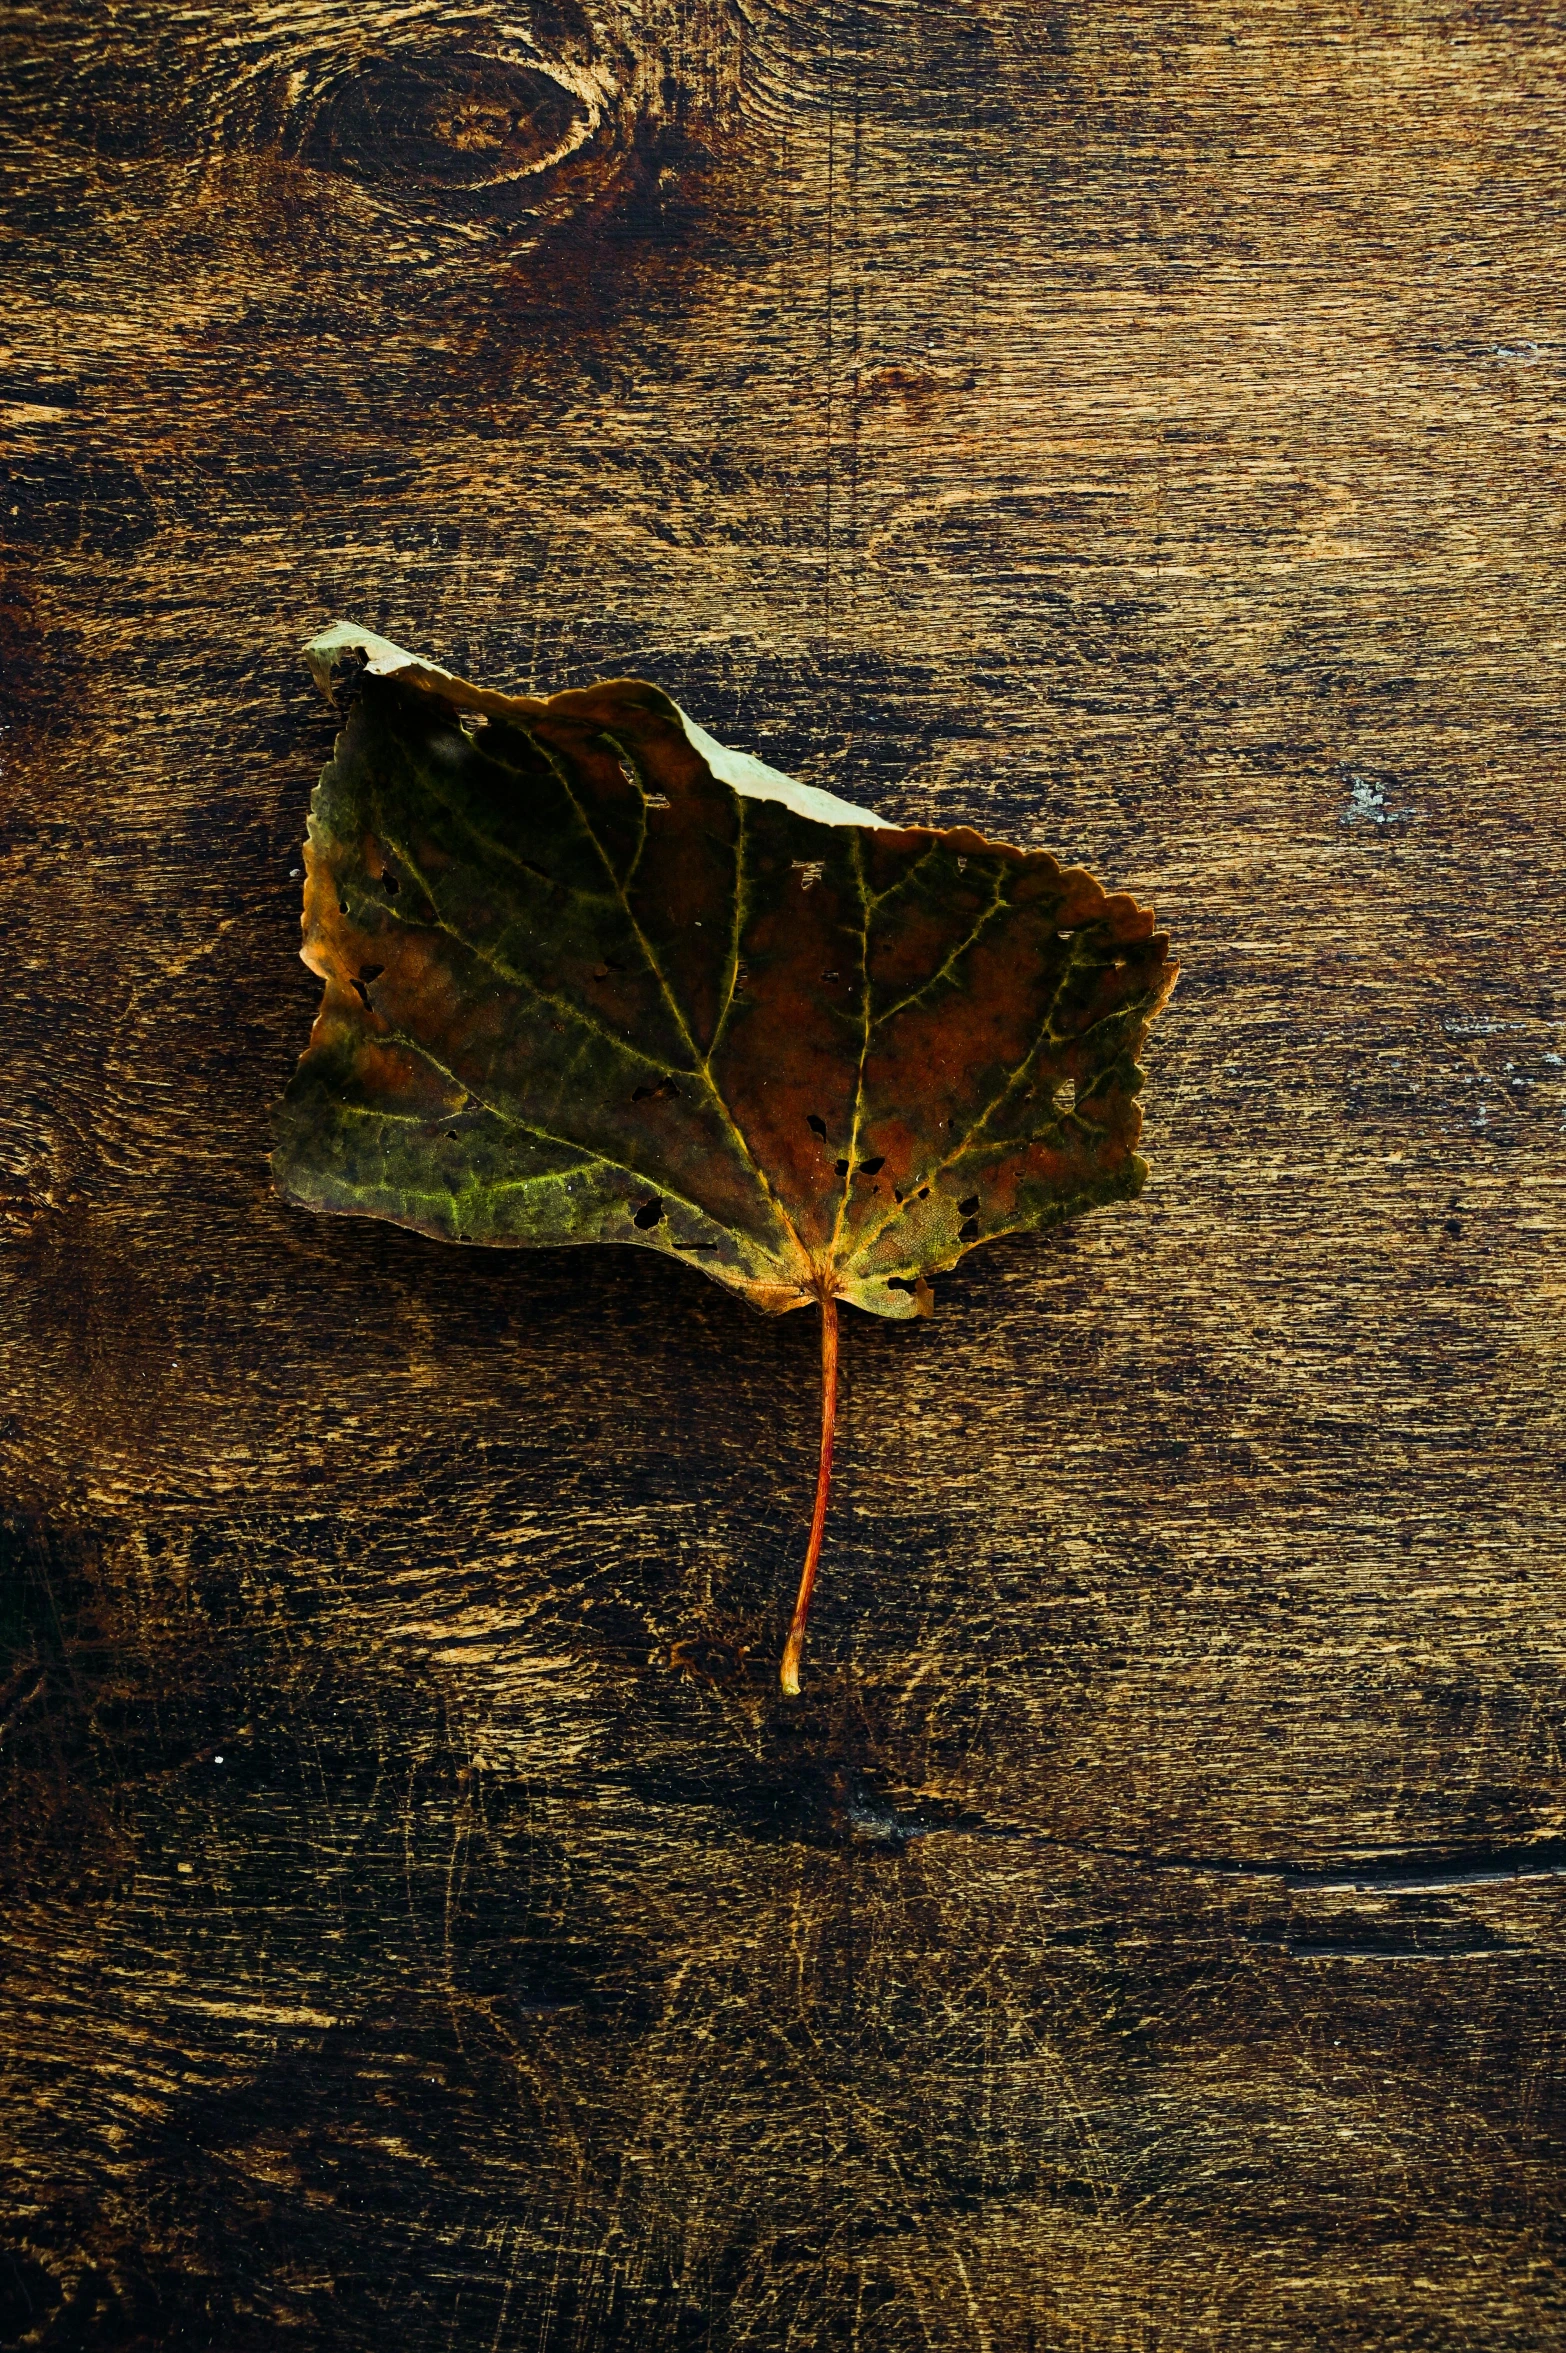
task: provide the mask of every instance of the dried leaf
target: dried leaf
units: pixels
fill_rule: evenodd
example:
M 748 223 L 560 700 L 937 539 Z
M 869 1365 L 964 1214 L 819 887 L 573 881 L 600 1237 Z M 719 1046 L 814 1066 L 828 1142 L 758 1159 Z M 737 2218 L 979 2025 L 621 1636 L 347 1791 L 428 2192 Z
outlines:
M 504 696 L 420 663 L 369 633 L 339 625 L 307 650 L 319 680 L 370 656 L 309 819 L 303 955 L 326 985 L 312 1037 L 281 1107 L 273 1174 L 285 1197 L 308 1208 L 381 1216 L 448 1240 L 499 1245 L 629 1242 L 687 1260 L 768 1312 L 823 1305 L 823 1464 L 797 1636 L 824 1521 L 839 1301 L 898 1319 L 930 1312 L 930 1280 L 981 1241 L 1058 1222 L 1141 1189 L 1137 1051 L 1176 974 L 1150 913 L 1047 855 L 989 842 L 971 829 L 897 828 L 716 745 L 654 686 L 624 679 L 542 700 Z M 792 1637 L 784 1685 L 797 1689 L 798 1641 Z

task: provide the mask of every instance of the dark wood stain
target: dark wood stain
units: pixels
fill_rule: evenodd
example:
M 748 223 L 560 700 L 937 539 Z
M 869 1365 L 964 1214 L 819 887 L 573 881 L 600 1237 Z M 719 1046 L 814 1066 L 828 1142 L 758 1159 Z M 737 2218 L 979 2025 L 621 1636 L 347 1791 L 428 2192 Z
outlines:
M 0 2342 L 52 2348 L 833 2349 L 1064 2353 L 1545 2348 L 1560 2342 L 1563 1879 L 1561 653 L 1566 100 L 1554 14 L 1435 0 L 1360 6 L 717 5 L 124 12 L 87 0 L 11 15 L 0 404 L 6 993 L 3 1728 L 5 2148 Z M 845 1326 L 841 1465 L 802 1703 L 772 1688 L 812 1487 L 814 1336 L 631 1252 L 489 1255 L 287 1211 L 268 1189 L 266 1117 L 306 1033 L 317 985 L 296 961 L 300 830 L 330 729 L 294 648 L 333 613 L 525 692 L 642 673 L 724 738 L 882 812 L 1051 847 L 1158 905 L 1186 971 L 1150 1051 L 1148 1192 L 1126 1210 L 967 1263 L 927 1324 Z

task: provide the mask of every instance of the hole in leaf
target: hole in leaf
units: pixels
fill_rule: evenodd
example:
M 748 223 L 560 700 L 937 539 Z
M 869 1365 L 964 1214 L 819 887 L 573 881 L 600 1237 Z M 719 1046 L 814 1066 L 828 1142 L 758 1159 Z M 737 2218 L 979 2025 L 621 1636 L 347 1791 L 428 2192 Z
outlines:
M 835 1164 L 836 1173 L 840 1176 L 848 1175 L 850 1164 L 847 1158 L 839 1158 Z
M 827 970 L 821 976 L 824 983 L 835 983 L 841 978 L 838 970 Z
M 634 1214 L 633 1222 L 639 1230 L 649 1231 L 656 1227 L 662 1219 L 663 1211 L 661 1200 L 655 1197 L 642 1205 Z
M 822 1141 L 826 1140 L 827 1130 L 825 1121 L 818 1115 L 813 1115 L 808 1116 L 807 1125 Z
M 454 1130 L 445 1131 L 447 1140 L 455 1141 L 460 1140 L 458 1131 Z
M 383 887 L 388 894 L 395 896 L 400 888 L 398 878 L 388 870 L 381 878 Z
M 1075 1109 L 1076 1093 L 1075 1083 L 1070 1078 L 1056 1082 L 1051 1091 L 1051 1104 L 1056 1113 L 1062 1115 L 1069 1114 Z
M 366 982 L 372 982 L 380 977 L 385 969 L 384 965 L 376 963 L 367 963 L 360 966 L 359 978 Z
M 894 1196 L 897 1202 L 901 1204 L 905 1197 L 903 1193 L 900 1189 L 894 1188 Z
M 971 1218 L 976 1214 L 979 1208 L 979 1198 L 976 1193 L 959 1202 L 958 1206 L 960 1215 L 965 1218 Z
M 677 1249 L 688 1252 L 695 1251 L 716 1251 L 719 1247 L 718 1243 L 698 1242 L 685 1242 L 674 1245 Z
M 884 1156 L 879 1155 L 863 1160 L 860 1164 L 862 1171 L 867 1174 L 873 1176 L 879 1173 L 884 1166 Z
M 807 891 L 819 882 L 824 872 L 824 861 L 809 861 L 793 860 L 791 864 L 791 870 L 799 873 L 801 878 L 801 889 Z
M 654 1099 L 665 1095 L 679 1097 L 680 1091 L 673 1077 L 667 1075 L 662 1081 L 653 1085 L 644 1084 L 633 1090 L 632 1101 L 637 1102 Z
M 887 1287 L 910 1293 L 915 1291 L 916 1286 L 914 1280 L 894 1276 L 887 1279 Z
M 970 1241 L 977 1239 L 979 1231 L 977 1220 L 973 1218 L 968 1218 L 959 1229 L 959 1240 Z
M 654 809 L 666 809 L 672 805 L 668 796 L 655 793 L 648 793 L 644 795 L 647 807 Z
M 340 897 L 338 904 L 339 906 L 339 912 L 345 915 L 349 913 L 349 904 L 346 897 Z
M 919 1189 L 916 1198 L 922 1199 L 929 1197 L 930 1187 L 927 1184 Z

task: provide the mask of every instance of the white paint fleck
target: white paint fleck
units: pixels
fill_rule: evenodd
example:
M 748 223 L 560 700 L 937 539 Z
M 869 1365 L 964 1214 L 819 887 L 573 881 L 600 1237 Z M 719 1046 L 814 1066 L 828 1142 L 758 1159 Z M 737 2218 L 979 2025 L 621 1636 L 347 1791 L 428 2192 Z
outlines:
M 1408 820 L 1414 813 L 1411 809 L 1388 809 L 1386 802 L 1386 786 L 1380 780 L 1351 771 L 1344 771 L 1349 790 L 1348 804 L 1342 818 L 1344 824 L 1366 821 L 1379 825 Z

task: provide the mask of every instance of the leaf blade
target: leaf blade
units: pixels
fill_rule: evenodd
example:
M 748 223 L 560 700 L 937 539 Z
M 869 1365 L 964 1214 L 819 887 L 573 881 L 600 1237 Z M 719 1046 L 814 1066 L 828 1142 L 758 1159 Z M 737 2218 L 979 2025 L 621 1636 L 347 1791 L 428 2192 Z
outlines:
M 927 1311 L 929 1277 L 998 1233 L 1039 1228 L 1139 1189 L 1137 1052 L 1175 977 L 1150 913 L 1047 855 L 988 842 L 970 829 L 897 828 L 801 786 L 712 745 L 657 688 L 622 680 L 540 701 L 475 688 L 360 633 L 332 631 L 310 651 L 319 676 L 350 641 L 377 652 L 312 804 L 304 956 L 327 984 L 315 1032 L 285 1097 L 273 1170 L 281 1190 L 302 1205 L 383 1216 L 447 1238 L 505 1243 L 627 1242 L 686 1257 L 772 1313 L 828 1295 L 896 1319 Z

